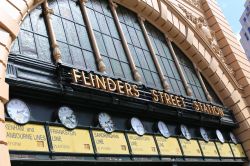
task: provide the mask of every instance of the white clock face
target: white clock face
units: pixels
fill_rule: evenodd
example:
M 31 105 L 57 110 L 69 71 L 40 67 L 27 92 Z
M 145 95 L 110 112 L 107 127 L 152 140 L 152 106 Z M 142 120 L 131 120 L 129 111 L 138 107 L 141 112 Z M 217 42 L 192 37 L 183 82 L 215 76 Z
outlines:
M 167 138 L 171 135 L 170 134 L 169 130 L 167 126 L 164 122 L 160 121 L 159 121 L 157 125 L 158 127 L 158 129 L 163 136 Z
M 7 108 L 7 112 L 8 114 L 12 119 L 13 120 L 17 123 L 19 124 L 23 124 L 27 123 L 30 119 L 30 111 L 28 107 L 22 100 L 17 99 L 13 99 L 9 101 L 6 108 Z
M 223 136 L 220 130 L 217 129 L 216 132 L 217 137 L 221 143 L 224 143 L 225 141 Z
M 133 117 L 132 119 L 131 117 L 131 125 L 133 129 L 137 134 L 141 136 L 145 134 L 145 130 L 143 125 L 141 121 L 137 118 Z
M 58 115 L 60 122 L 67 128 L 72 129 L 76 128 L 78 123 L 77 120 L 76 116 L 71 108 L 64 106 L 63 106 L 59 108 Z
M 230 133 L 230 137 L 233 143 L 235 144 L 239 143 L 238 142 L 235 136 L 231 131 Z
M 98 120 L 100 125 L 106 132 L 110 133 L 114 131 L 114 124 L 110 116 L 106 113 L 100 113 L 98 116 Z
M 185 125 L 182 124 L 180 127 L 181 127 L 181 132 L 184 137 L 189 140 L 191 139 L 191 135 L 188 129 Z
M 209 138 L 206 130 L 202 127 L 200 127 L 200 133 L 203 139 L 207 142 L 209 141 Z

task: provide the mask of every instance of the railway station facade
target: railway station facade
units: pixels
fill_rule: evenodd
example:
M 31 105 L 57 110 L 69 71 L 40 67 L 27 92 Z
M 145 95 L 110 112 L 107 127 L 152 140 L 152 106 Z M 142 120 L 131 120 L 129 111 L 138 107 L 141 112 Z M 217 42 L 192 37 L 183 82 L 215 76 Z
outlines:
M 250 122 L 249 118 L 250 92 L 250 63 L 225 18 L 216 0 L 2 0 L 0 4 L 0 160 L 0 166 L 18 165 L 93 165 L 151 165 L 155 163 L 162 165 L 240 165 L 247 164 L 250 157 Z

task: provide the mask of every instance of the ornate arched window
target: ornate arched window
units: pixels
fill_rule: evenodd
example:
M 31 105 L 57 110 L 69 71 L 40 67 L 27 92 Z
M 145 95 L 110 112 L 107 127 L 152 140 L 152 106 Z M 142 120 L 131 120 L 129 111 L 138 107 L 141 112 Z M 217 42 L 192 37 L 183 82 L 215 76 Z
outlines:
M 209 101 L 207 89 L 203 88 L 208 88 L 215 103 L 221 104 L 215 94 L 211 92 L 211 88 L 202 78 L 196 70 L 192 63 L 180 49 L 176 45 L 171 43 L 163 33 L 147 21 L 141 21 L 135 13 L 119 5 L 115 11 L 111 11 L 109 2 L 102 0 L 89 0 L 85 5 L 87 13 L 82 12 L 81 3 L 86 3 L 75 0 L 67 0 L 63 1 L 57 0 L 48 1 L 48 7 L 54 11 L 50 15 L 52 23 L 52 27 L 45 24 L 47 18 L 43 17 L 47 12 L 46 6 L 38 7 L 26 17 L 22 24 L 20 33 L 12 48 L 10 57 L 16 56 L 24 58 L 28 58 L 45 63 L 55 64 L 53 61 L 53 50 L 54 46 L 51 40 L 49 33 L 51 28 L 53 29 L 55 39 L 61 54 L 62 63 L 73 68 L 98 72 L 95 53 L 93 50 L 93 44 L 97 47 L 106 67 L 106 74 L 112 77 L 126 80 L 130 82 L 134 82 L 131 66 L 126 53 L 124 44 L 130 51 L 135 65 L 141 76 L 142 82 L 146 87 L 163 90 L 163 86 L 162 79 L 165 79 L 169 86 L 169 91 L 174 94 L 188 96 L 187 89 L 189 86 L 193 94 L 189 96 L 205 102 Z M 90 39 L 89 31 L 93 31 L 96 43 Z M 87 26 L 85 17 L 89 18 L 91 26 Z M 114 12 L 118 17 L 118 21 L 115 23 Z M 126 43 L 122 42 L 121 35 L 125 37 Z M 160 69 L 164 75 L 160 76 L 159 69 Z M 118 23 L 121 27 L 120 32 L 117 26 Z M 157 57 L 154 60 L 153 56 Z

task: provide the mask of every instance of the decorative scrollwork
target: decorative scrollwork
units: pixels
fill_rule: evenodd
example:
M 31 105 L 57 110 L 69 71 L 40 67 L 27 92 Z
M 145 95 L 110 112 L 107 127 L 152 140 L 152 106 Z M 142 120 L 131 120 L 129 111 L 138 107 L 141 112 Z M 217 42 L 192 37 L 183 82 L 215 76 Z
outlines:
M 210 45 L 212 49 L 219 58 L 229 72 L 230 73 L 233 75 L 234 75 L 234 72 L 232 68 L 226 64 L 225 59 L 221 50 L 217 43 L 215 36 L 215 32 L 209 29 L 209 28 L 203 16 L 197 17 L 195 16 L 185 8 L 179 4 L 179 8 L 186 14 L 186 18 L 191 21 L 191 22 L 195 24 L 197 30 L 203 35 Z

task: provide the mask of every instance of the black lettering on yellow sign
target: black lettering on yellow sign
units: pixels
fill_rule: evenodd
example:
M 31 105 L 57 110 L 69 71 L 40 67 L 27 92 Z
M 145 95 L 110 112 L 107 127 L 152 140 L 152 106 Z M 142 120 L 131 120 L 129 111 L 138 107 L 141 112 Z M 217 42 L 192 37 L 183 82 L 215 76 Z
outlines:
M 132 154 L 137 155 L 158 155 L 158 153 L 153 136 L 149 135 L 139 136 L 135 134 L 126 134 L 128 135 L 128 139 L 132 150 Z
M 10 150 L 15 150 L 38 151 L 48 151 L 47 137 L 46 136 L 44 126 L 40 125 L 35 125 L 29 124 L 22 126 L 19 125 L 12 122 L 6 122 L 5 126 L 7 131 L 7 140 Z
M 195 156 L 197 157 L 202 155 L 197 140 L 193 140 L 179 139 L 181 144 L 181 146 L 183 150 L 184 155 L 187 156 Z
M 97 153 L 102 154 L 115 154 L 128 155 L 129 153 L 127 143 L 124 134 L 119 132 L 107 133 L 103 131 L 92 131 L 94 138 L 95 143 L 97 151 Z
M 51 137 L 53 149 L 54 152 L 74 153 L 93 153 L 92 143 L 90 138 L 89 131 L 80 129 L 68 130 L 62 127 L 60 127 L 50 126 L 49 129 Z

